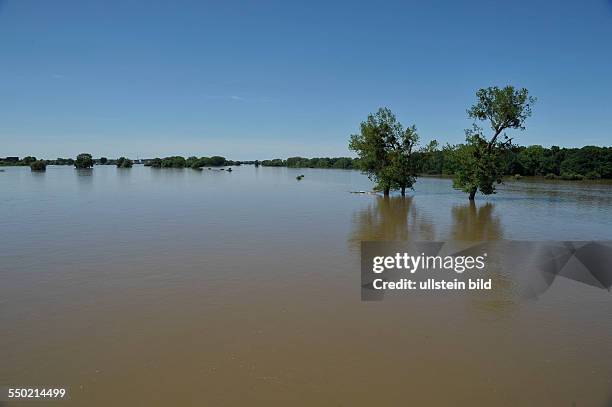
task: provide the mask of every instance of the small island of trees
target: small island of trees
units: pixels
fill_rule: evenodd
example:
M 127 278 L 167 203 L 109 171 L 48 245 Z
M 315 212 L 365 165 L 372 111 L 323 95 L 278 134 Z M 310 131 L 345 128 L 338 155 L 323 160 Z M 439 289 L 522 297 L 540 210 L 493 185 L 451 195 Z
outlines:
M 92 158 L 92 155 L 88 153 L 82 153 L 77 156 L 77 157 L 74 163 L 75 168 L 80 169 L 88 169 L 93 167 L 94 166 L 94 162 Z

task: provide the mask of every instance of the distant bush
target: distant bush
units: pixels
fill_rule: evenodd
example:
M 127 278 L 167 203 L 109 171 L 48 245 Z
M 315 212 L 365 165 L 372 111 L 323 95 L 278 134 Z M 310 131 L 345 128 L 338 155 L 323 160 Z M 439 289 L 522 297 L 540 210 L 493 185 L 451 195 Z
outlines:
M 267 160 L 262 163 L 263 165 L 274 166 L 286 166 L 292 168 L 324 168 L 347 169 L 355 168 L 356 159 L 348 157 L 338 157 L 306 158 L 297 156 L 299 157 L 290 157 L 285 160 L 278 159 L 272 160 Z
M 240 162 L 235 162 L 228 160 L 224 157 L 220 156 L 214 156 L 212 157 L 199 157 L 201 158 L 191 157 L 188 159 L 188 163 L 191 168 L 214 167 L 234 165 L 240 165 Z
M 214 166 L 222 166 L 226 164 L 226 160 L 224 157 L 218 156 L 212 156 L 209 160 L 209 164 L 207 165 Z
M 261 161 L 261 165 L 263 166 L 280 167 L 286 166 L 286 161 L 285 161 L 281 159 L 275 159 L 271 160 L 265 160 Z
M 594 171 L 589 171 L 591 172 L 586 173 L 585 178 L 588 179 L 593 180 L 602 178 L 600 177 L 602 176 L 598 173 Z
M 116 162 L 117 169 L 118 168 L 131 168 L 133 165 L 133 161 L 125 157 L 120 157 Z
M 25 156 L 21 161 L 23 166 L 24 165 L 30 165 L 35 162 L 37 161 L 36 157 L 30 156 Z
M 34 171 L 46 171 L 46 161 L 42 160 L 39 160 L 32 162 L 30 165 L 31 170 Z
M 153 168 L 161 168 L 161 166 L 162 160 L 159 158 L 155 158 L 149 161 L 144 164 L 145 166 L 149 166 Z
M 178 156 L 172 156 L 170 157 L 166 157 L 161 160 L 161 168 L 184 168 L 186 165 L 186 161 L 184 157 Z
M 92 158 L 92 155 L 88 153 L 82 153 L 77 156 L 77 157 L 74 163 L 75 167 L 79 169 L 92 168 L 94 164 L 94 162 Z
M 561 179 L 566 180 L 583 180 L 584 178 L 584 176 L 580 174 L 572 173 L 562 173 L 561 175 Z
M 58 159 L 54 160 L 47 161 L 48 164 L 53 165 L 74 165 L 74 159 L 70 158 L 56 158 Z
M 549 174 L 546 174 L 545 178 L 548 179 L 556 179 L 557 177 L 556 175 L 552 173 L 547 173 Z
M 194 169 L 200 169 L 208 165 L 208 160 L 204 158 L 200 158 L 202 159 L 196 159 L 196 160 L 191 162 L 189 166 Z

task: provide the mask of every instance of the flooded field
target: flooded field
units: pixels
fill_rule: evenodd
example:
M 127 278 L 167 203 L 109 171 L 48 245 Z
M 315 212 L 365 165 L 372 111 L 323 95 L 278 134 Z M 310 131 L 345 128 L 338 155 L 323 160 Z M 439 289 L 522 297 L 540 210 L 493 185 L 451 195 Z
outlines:
M 139 166 L 129 169 L 96 166 L 91 172 L 50 166 L 45 173 L 31 173 L 29 168 L 7 167 L 0 175 L 0 386 L 68 386 L 71 399 L 56 405 L 108 406 L 113 405 L 303 405 L 358 406 L 387 405 L 612 406 L 612 293 L 567 279 L 559 279 L 536 300 L 516 300 L 512 278 L 498 283 L 494 300 L 473 294 L 426 296 L 395 295 L 381 302 L 360 302 L 360 241 L 369 240 L 612 240 L 612 184 L 532 180 L 508 181 L 494 197 L 477 196 L 476 204 L 469 204 L 466 195 L 453 190 L 449 179 L 421 178 L 407 198 L 348 193 L 372 188 L 369 180 L 357 171 L 234 166 L 233 171 L 153 169 Z

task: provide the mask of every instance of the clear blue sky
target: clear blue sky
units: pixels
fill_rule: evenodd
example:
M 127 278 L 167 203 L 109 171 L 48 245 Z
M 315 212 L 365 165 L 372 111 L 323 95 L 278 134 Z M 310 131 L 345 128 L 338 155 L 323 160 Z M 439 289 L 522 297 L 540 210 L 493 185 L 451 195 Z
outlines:
M 612 145 L 612 0 L 414 1 L 383 2 L 291 1 L 62 1 L 0 0 L 0 156 L 33 154 L 45 158 L 74 155 L 85 151 L 100 156 L 224 155 L 235 160 L 294 156 L 348 155 L 347 140 L 368 113 L 388 105 L 405 125 L 415 123 L 423 140 L 459 143 L 470 124 L 465 112 L 479 87 L 510 84 L 527 88 L 539 99 L 525 132 L 516 135 L 517 143 L 570 146 Z

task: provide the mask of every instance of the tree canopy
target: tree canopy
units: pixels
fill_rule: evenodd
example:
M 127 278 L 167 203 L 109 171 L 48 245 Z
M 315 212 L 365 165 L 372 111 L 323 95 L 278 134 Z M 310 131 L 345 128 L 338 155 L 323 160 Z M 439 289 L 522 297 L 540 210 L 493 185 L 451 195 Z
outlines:
M 411 188 L 416 179 L 416 174 L 412 159 L 412 151 L 419 139 L 414 126 L 405 129 L 389 108 L 380 108 L 376 113 L 368 115 L 368 119 L 360 124 L 360 134 L 350 135 L 349 149 L 355 152 L 359 156 L 358 168 L 376 183 L 376 189 L 382 190 L 386 196 L 393 189 L 401 189 L 403 194 L 406 188 Z
M 495 86 L 478 90 L 476 94 L 477 102 L 467 110 L 468 116 L 475 120 L 472 128 L 466 130 L 466 144 L 459 146 L 451 157 L 455 160 L 456 170 L 453 186 L 469 194 L 469 199 L 473 200 L 477 191 L 486 195 L 495 193 L 495 184 L 501 183 L 504 172 L 503 163 L 503 156 L 512 148 L 512 139 L 505 134 L 505 130 L 512 129 L 525 130 L 524 122 L 532 113 L 531 106 L 535 103 L 536 99 L 530 96 L 527 89 L 515 89 L 512 85 L 501 88 Z M 479 127 L 476 121 L 487 121 L 492 131 L 492 135 L 488 139 L 484 134 L 483 128 Z
M 74 163 L 75 167 L 79 169 L 92 168 L 94 164 L 94 162 L 92 158 L 92 155 L 88 153 L 82 153 L 77 156 L 77 157 Z
M 131 168 L 133 165 L 133 161 L 123 156 L 118 159 L 117 158 L 116 164 L 117 168 Z
M 155 168 L 194 168 L 226 166 L 234 165 L 235 166 L 240 166 L 242 162 L 228 160 L 223 156 L 201 157 L 191 156 L 186 159 L 181 156 L 170 156 L 172 157 L 156 158 L 145 163 L 145 166 L 149 166 Z
M 42 160 L 37 160 L 35 161 L 30 163 L 30 167 L 32 171 L 46 171 L 46 161 Z

